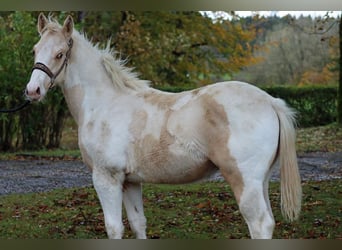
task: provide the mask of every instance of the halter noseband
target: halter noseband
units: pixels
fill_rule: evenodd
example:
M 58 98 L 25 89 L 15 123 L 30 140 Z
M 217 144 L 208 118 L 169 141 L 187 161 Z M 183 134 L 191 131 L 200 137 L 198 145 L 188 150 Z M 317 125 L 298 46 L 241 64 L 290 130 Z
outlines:
M 68 42 L 68 46 L 69 48 L 67 52 L 66 51 L 66 56 L 64 61 L 60 68 L 59 69 L 55 74 L 49 69 L 50 68 L 43 63 L 39 62 L 37 62 L 35 63 L 32 69 L 32 71 L 36 69 L 40 70 L 47 74 L 50 78 L 50 84 L 49 89 L 53 88 L 55 79 L 56 79 L 59 74 L 60 74 L 64 67 L 66 68 L 70 57 L 71 51 L 72 45 L 73 47 L 73 41 L 71 37 Z

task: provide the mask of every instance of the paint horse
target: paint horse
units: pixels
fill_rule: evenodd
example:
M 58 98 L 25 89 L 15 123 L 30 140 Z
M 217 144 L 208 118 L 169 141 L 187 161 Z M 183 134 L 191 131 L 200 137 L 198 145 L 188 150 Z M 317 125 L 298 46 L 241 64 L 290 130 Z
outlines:
M 274 98 L 255 86 L 240 82 L 221 82 L 190 91 L 179 93 L 167 93 L 149 87 L 149 82 L 138 79 L 137 75 L 120 60 L 115 57 L 115 52 L 108 47 L 102 50 L 90 43 L 84 36 L 74 29 L 73 17 L 68 16 L 62 25 L 39 14 L 38 21 L 39 42 L 34 46 L 35 62 L 26 90 L 27 97 L 34 102 L 42 100 L 51 86 L 60 85 L 72 115 L 78 124 L 79 147 L 85 164 L 91 168 L 93 183 L 103 209 L 107 234 L 111 238 L 121 238 L 123 234 L 122 211 L 122 202 L 126 208 L 128 220 L 137 238 L 146 238 L 146 221 L 143 210 L 142 191 L 142 183 L 164 183 L 173 184 L 188 183 L 204 180 L 219 171 L 231 187 L 240 210 L 247 224 L 252 238 L 271 238 L 275 224 L 269 200 L 268 189 L 269 178 L 276 163 L 280 163 L 281 181 L 281 206 L 283 214 L 289 221 L 298 218 L 301 205 L 301 185 L 296 156 L 295 145 L 294 113 L 282 100 Z

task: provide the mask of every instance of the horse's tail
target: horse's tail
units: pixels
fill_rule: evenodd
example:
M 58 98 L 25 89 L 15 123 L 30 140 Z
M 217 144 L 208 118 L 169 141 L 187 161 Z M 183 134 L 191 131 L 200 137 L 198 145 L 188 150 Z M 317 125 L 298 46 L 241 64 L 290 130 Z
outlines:
M 280 131 L 278 155 L 280 164 L 281 206 L 282 213 L 285 218 L 292 221 L 298 218 L 301 208 L 301 204 L 302 192 L 300 175 L 299 173 L 295 145 L 296 136 L 295 129 L 295 111 L 288 107 L 284 101 L 280 99 L 273 99 L 273 107 L 277 114 L 279 121 Z

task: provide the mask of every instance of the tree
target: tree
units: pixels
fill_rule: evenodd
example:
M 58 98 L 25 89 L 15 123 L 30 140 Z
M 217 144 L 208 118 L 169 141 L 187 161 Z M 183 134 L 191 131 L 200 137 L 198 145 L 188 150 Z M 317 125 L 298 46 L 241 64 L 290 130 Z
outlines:
M 342 126 L 342 13 L 341 13 L 339 25 L 339 81 L 338 94 L 337 113 L 337 121 L 340 126 Z
M 19 102 L 24 100 L 23 95 L 24 88 L 30 77 L 30 70 L 33 64 L 32 47 L 39 38 L 36 29 L 36 20 L 35 13 L 23 12 L 9 12 L 11 13 L 0 14 L 0 49 L 1 53 L 0 62 L 0 79 L 1 87 L 0 104 L 1 108 L 17 106 Z M 20 112 L 13 114 L 0 114 L 0 150 L 10 150 L 16 148 L 34 149 L 45 147 L 54 147 L 58 146 L 61 138 L 64 118 L 66 117 L 67 111 L 65 103 L 61 93 L 52 90 L 44 101 L 45 105 L 32 105 L 28 108 Z
M 106 12 L 83 12 L 52 12 L 54 18 L 62 22 L 67 14 L 71 14 L 77 22 L 75 27 L 80 30 L 84 30 L 94 43 L 99 43 L 105 46 L 109 38 L 122 58 L 128 58 L 127 66 L 135 67 L 137 72 L 141 72 L 141 77 L 152 81 L 152 85 L 182 85 L 187 84 L 195 87 L 228 77 L 234 72 L 251 62 L 252 48 L 250 42 L 255 35 L 254 31 L 244 30 L 241 25 L 224 20 L 215 21 L 196 12 Z M 11 107 L 16 106 L 23 96 L 23 91 L 28 79 L 33 62 L 32 47 L 39 39 L 36 29 L 37 12 L 0 12 L 0 80 L 1 84 L 0 107 Z M 9 150 L 19 148 L 24 148 L 28 149 L 58 146 L 67 111 L 64 99 L 59 91 L 55 90 L 50 92 L 45 101 L 44 105 L 33 105 L 28 109 L 12 115 L 0 114 L 0 150 Z
M 232 73 L 253 62 L 251 55 L 252 49 L 249 43 L 254 37 L 254 31 L 246 31 L 238 24 L 234 24 L 226 20 L 221 20 L 217 22 L 196 12 L 121 12 L 121 22 L 120 27 L 115 36 L 114 43 L 116 50 L 120 52 L 123 57 L 129 57 L 128 65 L 137 68 L 137 71 L 141 73 L 141 77 L 150 80 L 154 86 L 163 85 L 187 85 L 196 86 L 206 84 L 216 80 L 223 79 L 223 76 L 230 77 Z
M 258 84 L 274 84 L 278 85 L 283 84 L 301 85 L 312 84 L 336 84 L 338 80 L 338 74 L 334 69 L 337 65 L 336 55 L 338 50 L 337 37 L 337 26 L 333 24 L 337 21 L 332 18 L 326 21 L 324 25 L 331 28 L 324 34 L 318 35 L 313 31 L 319 20 L 302 16 L 298 18 L 286 17 L 281 18 L 277 17 L 271 17 L 267 18 L 261 17 L 255 17 L 247 24 L 258 29 L 257 37 L 254 42 L 260 47 L 258 51 L 254 52 L 254 55 L 264 59 L 258 64 L 249 66 L 236 76 L 240 79 Z
M 338 24 L 338 30 L 337 35 L 338 39 L 339 51 L 338 49 L 337 63 L 336 67 L 333 68 L 334 71 L 338 71 L 338 86 L 337 107 L 337 121 L 338 125 L 342 126 L 342 13 L 340 13 L 340 16 L 338 20 L 336 20 L 329 24 L 329 18 L 330 20 L 329 12 L 327 12 L 325 16 L 322 19 L 315 27 L 316 30 L 311 33 L 321 35 L 326 35 L 332 28 L 336 24 Z M 327 36 L 322 39 L 324 39 L 329 38 L 329 34 Z M 328 26 L 326 25 L 328 22 Z

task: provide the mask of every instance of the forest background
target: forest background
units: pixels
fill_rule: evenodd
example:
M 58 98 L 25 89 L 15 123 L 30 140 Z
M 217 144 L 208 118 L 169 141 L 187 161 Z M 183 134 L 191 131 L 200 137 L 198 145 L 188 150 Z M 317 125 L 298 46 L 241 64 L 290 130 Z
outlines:
M 198 12 L 132 12 L 128 11 L 104 12 L 59 12 L 50 14 L 62 22 L 68 13 L 75 18 L 76 28 L 86 34 L 94 44 L 98 43 L 100 48 L 104 48 L 108 42 L 117 52 L 117 58 L 127 59 L 127 66 L 135 68 L 141 78 L 150 80 L 153 87 L 171 91 L 186 90 L 225 80 L 243 80 L 267 89 L 272 94 L 286 99 L 286 95 L 292 95 L 292 100 L 287 100 L 292 106 L 305 107 L 318 116 L 324 113 L 322 109 L 326 107 L 331 116 L 316 118 L 321 122 L 329 123 L 336 120 L 337 87 L 339 79 L 339 23 L 340 19 L 328 15 L 321 17 L 302 16 L 298 17 L 287 16 L 283 17 L 254 15 L 249 17 L 240 17 L 231 12 L 231 18 L 227 19 L 218 16 L 214 19 Z M 0 82 L 1 86 L 0 107 L 11 107 L 16 105 L 22 96 L 23 90 L 28 80 L 33 62 L 32 47 L 39 39 L 36 29 L 37 12 L 0 12 Z M 69 115 L 63 97 L 59 91 L 50 92 L 44 105 L 31 105 L 31 108 L 12 116 L 0 114 L 0 150 L 10 150 L 21 148 L 58 147 L 65 121 Z M 302 118 L 304 126 L 315 125 L 312 120 L 306 121 Z M 309 102 L 299 103 L 301 97 Z M 316 101 L 322 102 L 313 106 Z M 286 86 L 285 90 L 278 86 Z M 320 86 L 314 88 L 307 86 Z

